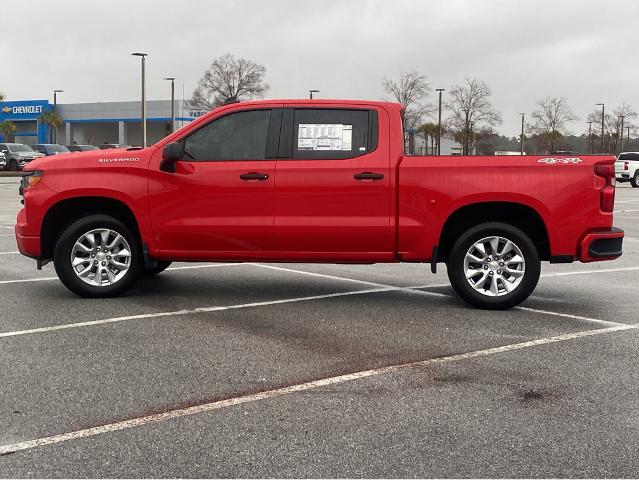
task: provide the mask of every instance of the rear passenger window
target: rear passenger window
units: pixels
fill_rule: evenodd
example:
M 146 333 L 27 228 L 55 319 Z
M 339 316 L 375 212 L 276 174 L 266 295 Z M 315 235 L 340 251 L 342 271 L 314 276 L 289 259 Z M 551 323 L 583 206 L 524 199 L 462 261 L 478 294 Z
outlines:
M 292 157 L 296 159 L 339 159 L 356 157 L 368 153 L 376 148 L 377 112 L 366 110 L 342 109 L 295 109 L 293 125 L 293 142 Z
M 639 161 L 639 153 L 623 153 L 619 155 L 619 160 L 632 161 Z

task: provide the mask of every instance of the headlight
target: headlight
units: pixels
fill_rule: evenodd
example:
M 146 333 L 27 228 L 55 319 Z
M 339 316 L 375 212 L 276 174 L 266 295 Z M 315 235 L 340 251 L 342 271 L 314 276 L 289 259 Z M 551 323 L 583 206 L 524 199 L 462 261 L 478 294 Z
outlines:
M 41 180 L 43 176 L 44 172 L 39 170 L 27 172 L 21 177 L 20 189 L 19 193 L 22 195 L 26 189 L 30 188 L 38 184 Z

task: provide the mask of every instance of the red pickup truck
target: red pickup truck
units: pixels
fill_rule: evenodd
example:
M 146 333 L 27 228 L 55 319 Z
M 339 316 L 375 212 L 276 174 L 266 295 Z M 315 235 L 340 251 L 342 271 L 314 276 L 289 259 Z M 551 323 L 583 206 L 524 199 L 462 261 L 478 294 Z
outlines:
M 16 235 L 20 252 L 38 261 L 38 267 L 52 260 L 59 278 L 72 291 L 85 297 L 107 297 L 122 293 L 142 274 L 157 274 L 174 261 L 236 261 L 358 263 L 395 262 L 430 262 L 433 273 L 440 262 L 446 263 L 449 279 L 460 297 L 477 307 L 497 309 L 513 307 L 526 299 L 537 285 L 541 261 L 560 262 L 611 260 L 622 254 L 623 231 L 612 227 L 615 186 L 614 156 L 510 156 L 405 156 L 400 104 L 369 101 L 315 100 L 276 100 L 235 103 L 218 108 L 147 148 L 94 151 L 37 159 L 27 165 L 20 190 L 25 204 L 17 216 Z

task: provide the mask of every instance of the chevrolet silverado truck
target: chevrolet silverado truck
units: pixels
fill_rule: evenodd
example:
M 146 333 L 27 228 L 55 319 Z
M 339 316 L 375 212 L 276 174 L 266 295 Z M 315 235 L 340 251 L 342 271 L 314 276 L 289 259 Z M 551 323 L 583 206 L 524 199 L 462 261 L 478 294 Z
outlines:
M 616 180 L 621 183 L 626 182 L 630 182 L 632 187 L 639 188 L 639 152 L 624 152 L 619 155 L 615 164 Z
M 540 262 L 587 262 L 616 259 L 622 253 L 623 231 L 612 227 L 615 186 L 614 156 L 405 156 L 400 104 L 370 101 L 316 100 L 276 100 L 233 103 L 213 110 L 150 147 L 83 152 L 34 160 L 26 166 L 20 190 L 24 206 L 19 212 L 15 229 L 20 252 L 37 260 L 38 268 L 52 260 L 60 280 L 72 291 L 84 297 L 108 297 L 123 293 L 142 275 L 158 274 L 173 261 L 354 263 L 401 262 L 429 263 L 433 272 L 444 262 L 452 286 L 465 301 L 480 308 L 501 309 L 515 306 L 530 296 L 540 277 Z

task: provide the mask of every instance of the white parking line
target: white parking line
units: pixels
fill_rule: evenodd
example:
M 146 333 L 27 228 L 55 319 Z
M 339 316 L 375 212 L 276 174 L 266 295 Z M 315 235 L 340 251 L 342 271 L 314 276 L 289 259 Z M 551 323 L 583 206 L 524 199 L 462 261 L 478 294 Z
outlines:
M 390 287 L 408 291 L 414 293 L 418 290 L 414 290 L 421 287 L 397 287 L 390 285 L 356 279 L 351 278 L 318 273 L 281 267 L 278 267 L 270 265 L 256 263 L 252 263 L 251 265 L 276 270 L 317 277 L 358 283 L 363 285 L 367 285 L 381 287 Z M 433 296 L 440 296 L 447 297 L 448 295 L 435 292 L 422 291 L 421 293 Z M 420 288 L 426 288 L 425 286 Z
M 573 275 L 591 274 L 604 273 L 609 273 L 629 271 L 635 271 L 639 270 L 639 267 L 620 267 L 622 268 L 610 269 L 606 269 L 575 271 L 560 272 L 544 274 L 540 275 L 545 278 L 552 277 L 564 276 Z
M 551 311 L 544 310 L 520 306 L 514 307 L 514 309 L 522 311 L 562 317 L 586 321 L 603 325 L 614 326 L 618 326 L 627 325 L 627 324 L 588 317 L 570 314 Z
M 170 410 L 160 413 L 69 432 L 0 446 L 0 455 L 4 455 L 30 449 L 132 428 L 187 416 L 213 411 L 242 404 L 259 401 L 282 396 L 381 375 L 390 374 L 409 369 L 424 368 L 436 365 L 493 355 L 533 347 L 561 342 L 636 328 L 636 326 L 626 325 L 566 334 L 492 348 L 414 362 L 394 365 L 326 378 L 290 386 L 193 406 L 184 408 Z
M 622 326 L 626 324 L 588 317 L 564 313 L 536 309 L 525 307 L 515 307 L 515 309 L 548 315 L 570 318 L 609 326 Z M 336 280 L 340 280 L 360 283 L 382 287 L 386 286 L 390 288 L 390 285 L 375 283 L 344 277 L 320 274 L 305 271 L 260 264 L 254 264 L 252 265 L 300 274 L 324 277 Z M 418 287 L 401 287 L 397 290 L 408 292 L 433 296 L 450 297 L 450 295 L 441 293 L 422 290 Z M 429 288 L 445 286 L 449 286 L 449 284 L 435 285 L 428 287 L 420 287 L 423 288 Z
M 635 212 L 639 212 L 639 209 L 629 209 L 625 210 L 618 210 L 613 212 L 614 214 L 627 213 Z
M 234 266 L 245 265 L 245 263 L 226 263 L 222 264 L 217 264 L 197 265 L 177 267 L 170 267 L 165 270 L 167 271 L 186 270 L 219 267 Z M 17 283 L 30 282 L 49 281 L 58 280 L 58 277 L 44 277 L 40 278 L 28 279 L 4 280 L 0 281 L 0 285 L 3 284 L 12 284 Z
M 378 288 L 365 290 L 341 292 L 329 294 L 273 300 L 243 304 L 223 306 L 203 307 L 175 311 L 151 313 L 132 315 L 89 321 L 66 324 L 0 333 L 0 338 L 19 336 L 37 333 L 41 333 L 90 326 L 101 325 L 129 321 L 146 319 L 188 315 L 256 307 L 290 303 L 302 302 L 314 300 L 381 292 L 404 290 L 404 287 L 395 287 L 389 286 Z M 415 288 L 425 288 L 428 286 L 416 286 Z
M 2 280 L 0 281 L 0 285 L 4 284 L 25 283 L 35 282 L 48 281 L 56 280 L 59 278 L 57 277 L 42 277 L 40 278 L 27 279 L 11 280 Z
M 7 255 L 20 254 L 20 252 L 18 251 L 11 251 L 9 252 L 0 252 L 0 255 Z
M 15 237 L 15 234 L 0 234 L 0 237 Z
M 11 229 L 15 228 L 12 226 L 10 226 L 0 225 L 0 228 Z

